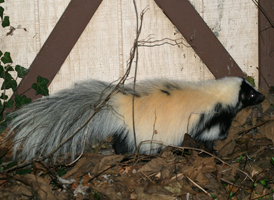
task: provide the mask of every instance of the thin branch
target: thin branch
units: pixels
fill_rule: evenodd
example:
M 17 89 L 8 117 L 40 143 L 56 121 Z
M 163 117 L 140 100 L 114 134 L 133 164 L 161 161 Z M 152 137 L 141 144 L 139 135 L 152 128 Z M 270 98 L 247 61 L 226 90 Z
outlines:
M 158 40 L 151 40 L 151 38 L 149 38 L 147 39 L 138 41 L 138 46 L 141 47 L 152 47 L 161 46 L 167 44 L 172 46 L 176 46 L 183 45 L 186 47 L 190 47 L 194 48 L 196 47 L 188 45 L 183 42 L 183 38 L 175 39 L 165 38 Z
M 272 20 L 271 19 L 271 18 L 268 14 L 260 4 L 257 0 L 252 0 L 253 2 L 259 9 L 265 17 L 270 24 L 272 28 L 274 28 L 274 24 Z
M 137 149 L 136 133 L 135 126 L 135 121 L 134 106 L 135 90 L 137 74 L 138 58 L 138 43 L 139 33 L 138 35 L 139 29 L 138 20 L 139 20 L 138 16 L 138 12 L 137 7 L 135 0 L 133 0 L 134 7 L 136 16 L 136 38 L 134 42 L 134 45 L 136 45 L 136 53 L 135 51 L 136 58 L 135 65 L 134 82 L 133 87 L 132 104 L 132 116 L 133 130 L 135 145 L 135 149 Z
M 185 174 L 183 174 L 187 179 L 197 187 L 200 189 L 206 194 L 211 197 L 212 197 L 208 192 L 196 183 Z

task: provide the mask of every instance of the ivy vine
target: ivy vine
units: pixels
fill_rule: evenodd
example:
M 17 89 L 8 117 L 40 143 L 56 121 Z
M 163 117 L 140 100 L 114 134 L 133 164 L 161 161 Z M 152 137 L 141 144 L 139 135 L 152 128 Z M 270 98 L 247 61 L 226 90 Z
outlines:
M 14 65 L 11 57 L 10 52 L 5 52 L 3 53 L 0 49 L 0 81 L 2 78 L 2 82 L 0 95 L 0 133 L 5 129 L 7 125 L 7 121 L 11 120 L 9 117 L 8 113 L 4 113 L 5 109 L 8 108 L 13 109 L 15 105 L 15 109 L 21 108 L 24 105 L 31 103 L 32 100 L 24 95 L 17 95 L 17 78 L 23 78 L 28 73 L 28 69 L 25 68 L 20 65 Z M 37 83 L 32 84 L 32 87 L 35 91 L 36 95 L 40 94 L 46 96 L 49 94 L 47 86 L 49 82 L 48 80 L 40 76 L 37 77 Z M 1 24 L 3 28 L 10 26 L 10 20 L 9 16 L 5 16 L 4 11 L 5 10 L 1 5 L 5 0 L 0 0 L 0 12 Z M 14 96 L 14 100 L 8 97 L 6 93 L 10 88 L 13 92 Z M 8 36 L 12 34 L 7 34 Z

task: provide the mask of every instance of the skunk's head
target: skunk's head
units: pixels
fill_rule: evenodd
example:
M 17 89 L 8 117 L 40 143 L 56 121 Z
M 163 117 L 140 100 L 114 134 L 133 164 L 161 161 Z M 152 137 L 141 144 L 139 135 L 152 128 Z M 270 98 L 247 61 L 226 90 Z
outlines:
M 251 85 L 251 84 L 244 79 L 243 79 L 240 90 L 240 94 L 239 95 L 240 101 L 242 104 L 242 108 L 246 108 L 244 107 L 255 105 L 260 103 L 264 101 L 265 97 L 264 95 L 256 91 Z

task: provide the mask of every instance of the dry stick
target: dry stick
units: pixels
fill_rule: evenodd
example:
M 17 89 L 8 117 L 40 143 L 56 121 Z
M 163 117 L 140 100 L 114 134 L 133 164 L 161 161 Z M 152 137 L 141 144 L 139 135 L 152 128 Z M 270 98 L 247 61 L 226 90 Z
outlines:
M 142 28 L 143 21 L 143 17 L 148 8 L 145 8 L 141 13 L 140 17 L 142 18 L 140 20 L 141 22 L 139 27 L 138 19 L 139 21 L 137 8 L 135 0 L 133 0 L 134 8 L 135 8 L 136 18 L 136 38 L 134 42 L 135 50 L 134 54 L 136 55 L 135 64 L 135 68 L 134 79 L 133 88 L 132 105 L 132 115 L 133 129 L 134 139 L 135 143 L 136 155 L 138 154 L 137 147 L 136 133 L 135 126 L 135 120 L 134 107 L 135 89 L 137 76 L 138 62 L 138 41 Z M 132 58 L 131 62 L 131 64 L 133 60 Z
M 262 6 L 261 6 L 257 0 L 252 0 L 253 2 L 259 9 L 263 14 L 268 21 L 271 25 L 272 28 L 274 28 L 274 23 L 271 19 L 271 17 L 269 17 L 269 16 Z
M 269 193 L 267 194 L 262 195 L 258 197 L 256 197 L 251 199 L 251 196 L 250 199 L 253 200 L 260 199 L 261 198 L 268 195 L 271 195 L 273 193 Z
M 152 142 L 155 134 L 157 130 L 155 129 L 157 117 L 156 112 L 156 108 L 155 111 L 155 118 L 153 126 L 153 131 L 150 145 L 150 153 L 151 155 L 152 146 Z
M 79 160 L 82 156 L 84 152 L 85 149 L 86 139 L 88 131 L 89 128 L 92 121 L 91 119 L 90 122 L 88 124 L 84 134 L 85 134 L 84 137 L 83 145 L 82 150 L 80 154 L 74 161 L 67 165 L 65 166 L 69 166 L 73 164 Z
M 150 181 L 154 184 L 156 184 L 153 180 L 148 177 L 143 171 L 140 172 Z
M 208 192 L 196 183 L 185 174 L 183 174 L 187 179 L 200 189 L 206 194 L 211 197 L 212 197 Z
M 272 121 L 274 121 L 274 120 L 268 120 L 261 122 L 261 123 L 254 126 L 245 130 L 241 131 L 240 131 L 234 135 L 238 135 L 243 133 L 248 132 L 253 129 L 258 127 L 262 126 L 262 125 Z
M 148 40 L 141 40 L 137 42 L 139 43 L 138 46 L 141 47 L 150 47 L 161 46 L 167 44 L 173 46 L 179 46 L 181 44 L 185 46 L 186 47 L 190 47 L 194 48 L 194 46 L 190 46 L 185 44 L 182 42 L 177 42 L 177 40 L 182 40 L 182 38 L 178 39 L 176 39 L 164 38 L 160 40 L 156 40 L 150 41 L 150 37 Z M 175 42 L 173 43 L 170 42 Z M 147 45 L 148 44 L 150 45 Z
M 135 145 L 135 149 L 137 149 L 136 133 L 135 128 L 134 105 L 135 90 L 137 74 L 138 58 L 138 40 L 139 36 L 138 31 L 139 31 L 138 22 L 139 18 L 138 17 L 138 12 L 135 0 L 133 0 L 134 7 L 136 16 L 136 38 L 134 44 L 135 46 L 136 44 L 136 53 L 135 51 L 136 58 L 135 63 L 135 67 L 134 82 L 133 87 L 132 104 L 132 116 L 133 130 Z

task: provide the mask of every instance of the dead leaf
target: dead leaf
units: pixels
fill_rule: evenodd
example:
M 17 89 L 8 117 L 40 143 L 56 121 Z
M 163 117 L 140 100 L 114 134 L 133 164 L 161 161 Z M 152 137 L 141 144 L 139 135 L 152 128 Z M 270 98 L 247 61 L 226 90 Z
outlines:
M 111 156 L 107 156 L 103 157 L 99 164 L 99 166 L 98 170 L 100 171 L 105 169 L 109 167 L 110 166 L 116 165 L 116 164 L 120 163 L 120 161 L 125 157 L 122 155 L 109 155 Z
M 271 121 L 267 123 L 258 128 L 259 132 L 263 134 L 268 138 L 272 140 L 273 144 L 274 142 L 274 121 Z
M 274 103 L 274 99 L 273 95 L 270 95 L 267 90 L 263 87 L 260 87 L 259 92 L 263 94 L 264 96 L 265 94 L 266 99 L 265 101 L 261 103 L 263 107 L 263 104 L 267 104 L 266 105 L 269 103 L 273 105 Z M 264 111 L 265 113 L 265 109 L 267 109 L 270 107 L 265 106 Z
M 74 174 L 78 172 L 79 172 L 80 167 L 85 163 L 87 159 L 84 157 L 82 158 L 81 158 L 71 170 L 64 175 L 63 174 L 62 178 L 67 179 L 67 178 L 72 176 Z
M 248 170 L 248 172 L 252 175 L 250 176 L 254 177 L 258 175 L 260 175 L 260 177 L 264 177 L 265 173 L 263 169 L 263 168 L 260 167 L 255 164 L 250 165 L 246 166 L 246 170 Z
M 185 165 L 182 169 L 182 173 L 187 175 L 188 177 L 202 186 L 209 182 L 208 178 L 205 175 L 205 173 L 213 172 L 216 171 L 216 164 L 213 157 L 204 158 L 200 157 L 196 151 L 193 151 L 193 152 L 187 165 Z
M 174 195 L 174 196 L 178 196 L 185 195 L 188 193 L 186 192 L 191 192 L 189 193 L 194 194 L 196 193 L 188 183 L 184 180 L 179 180 L 181 181 L 175 181 L 171 182 L 164 186 L 164 188 Z
M 116 192 L 114 185 L 110 183 L 106 182 L 104 184 L 102 183 L 92 187 L 92 189 L 101 193 L 108 197 L 108 199 L 115 200 L 120 200 L 121 198 L 121 194 L 120 196 L 119 191 Z
M 250 108 L 246 108 L 242 110 L 236 115 L 237 116 L 233 119 L 232 126 L 233 127 L 242 126 L 246 121 L 249 116 L 251 115 L 252 111 L 252 109 Z
M 150 183 L 146 189 L 144 191 L 145 193 L 150 194 L 166 195 L 172 195 L 173 193 L 163 187 L 162 186 Z
M 230 127 L 229 132 L 227 138 L 224 140 L 219 140 L 214 142 L 215 146 L 214 147 L 215 150 L 219 151 L 218 154 L 219 155 L 223 157 L 224 157 L 231 154 L 233 152 L 235 145 L 236 145 L 235 140 L 238 136 L 238 132 L 239 133 L 245 130 L 245 128 L 241 126 L 231 126 L 231 129 Z
M 64 175 L 61 177 L 65 179 L 69 178 L 72 179 L 79 180 L 79 178 L 88 173 L 92 171 L 104 156 L 100 154 L 94 154 L 91 156 L 86 156 L 81 158 L 71 170 Z
M 85 174 L 83 177 L 83 186 L 89 186 L 89 182 L 88 184 L 89 181 L 89 177 L 90 178 L 89 174 Z
M 137 171 L 142 172 L 148 172 L 153 173 L 161 171 L 164 168 L 168 168 L 168 165 L 164 159 L 158 157 L 158 158 L 153 159 Z
M 234 182 L 235 181 L 235 177 L 238 171 L 237 169 L 239 169 L 239 163 L 232 163 L 234 164 L 220 166 L 219 164 L 218 169 L 218 171 L 222 178 L 231 182 Z
M 141 188 L 136 188 L 135 190 L 138 197 L 138 199 L 143 200 L 175 200 L 178 198 L 176 197 L 175 197 L 167 195 L 159 195 L 155 194 L 151 195 L 144 193 L 144 190 Z
M 42 178 L 38 176 L 36 176 L 32 174 L 29 174 L 25 175 L 16 175 L 14 178 L 14 179 L 22 182 L 23 184 L 24 182 L 26 186 L 30 188 L 29 190 L 36 193 L 40 200 L 41 199 L 45 199 L 54 200 L 56 199 L 52 191 L 52 190 L 51 186 L 47 184 L 47 181 L 46 181 Z

